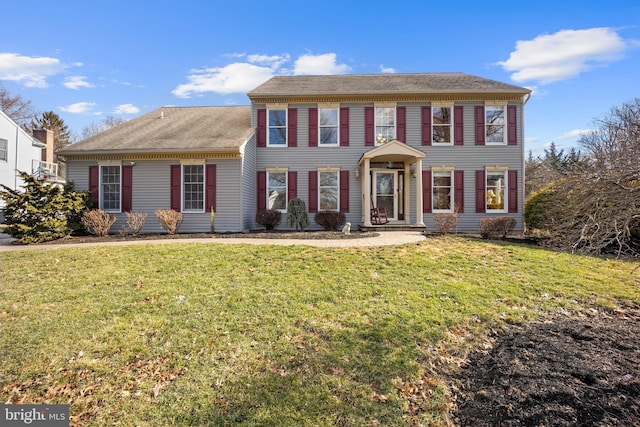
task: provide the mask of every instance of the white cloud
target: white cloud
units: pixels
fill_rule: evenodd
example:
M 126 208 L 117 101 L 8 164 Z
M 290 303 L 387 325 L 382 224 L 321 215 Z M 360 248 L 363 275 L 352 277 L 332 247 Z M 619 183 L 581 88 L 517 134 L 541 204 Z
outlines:
M 172 92 L 176 96 L 182 98 L 188 98 L 209 92 L 224 95 L 236 93 L 244 94 L 276 75 L 329 74 L 336 74 L 345 73 L 351 68 L 343 64 L 337 64 L 335 53 L 316 55 L 302 55 L 295 61 L 293 70 L 283 67 L 292 60 L 288 54 L 275 55 L 249 54 L 234 53 L 225 56 L 236 60 L 240 58 L 246 61 L 237 61 L 222 67 L 193 70 L 187 77 L 188 83 L 178 85 Z
M 511 53 L 508 60 L 499 63 L 504 69 L 514 73 L 510 76 L 515 82 L 536 81 L 542 84 L 546 84 L 576 76 L 590 69 L 594 66 L 602 66 L 620 59 L 624 51 L 632 47 L 636 42 L 623 40 L 614 29 L 604 27 L 581 30 L 563 30 L 550 35 L 546 34 L 538 36 L 532 40 L 517 41 L 515 50 Z
M 48 86 L 46 79 L 63 71 L 65 67 L 58 59 L 47 57 L 29 57 L 14 53 L 0 53 L 0 80 L 8 80 L 20 83 L 27 87 L 44 88 Z
M 90 88 L 95 86 L 86 81 L 86 77 L 82 76 L 73 76 L 65 78 L 63 85 L 70 89 L 77 90 L 82 87 Z
M 65 107 L 59 107 L 62 111 L 75 114 L 81 114 L 89 112 L 96 104 L 89 102 L 81 102 L 77 103 L 71 104 Z
M 136 114 L 140 112 L 140 109 L 132 104 L 122 104 L 118 106 L 117 106 L 113 112 L 115 114 Z
M 326 54 L 314 55 L 308 54 L 300 56 L 294 63 L 294 75 L 316 75 L 339 74 L 343 74 L 350 71 L 350 67 L 344 64 L 336 64 L 337 56 L 335 53 L 328 53 Z
M 380 72 L 382 73 L 389 74 L 393 74 L 397 72 L 394 68 L 388 67 L 384 67 L 384 65 L 380 65 Z
M 589 129 L 575 129 L 561 135 L 556 138 L 559 140 L 566 140 L 578 138 L 591 132 L 593 131 Z

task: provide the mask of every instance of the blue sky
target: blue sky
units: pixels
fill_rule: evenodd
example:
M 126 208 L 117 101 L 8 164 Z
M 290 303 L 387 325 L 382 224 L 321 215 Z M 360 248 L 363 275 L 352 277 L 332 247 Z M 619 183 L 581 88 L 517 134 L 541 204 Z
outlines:
M 640 96 L 640 4 L 637 0 L 597 2 L 573 1 L 420 1 L 330 0 L 313 2 L 293 1 L 158 1 L 114 0 L 108 2 L 23 0 L 4 3 L 0 45 L 0 85 L 30 101 L 41 111 L 55 110 L 79 137 L 83 128 L 110 115 L 129 119 L 163 106 L 248 105 L 247 92 L 274 75 L 448 72 L 464 72 L 533 89 L 533 94 L 525 109 L 526 149 L 538 154 L 553 140 L 559 148 L 574 145 L 581 132 L 594 128 L 593 121 L 614 107 Z

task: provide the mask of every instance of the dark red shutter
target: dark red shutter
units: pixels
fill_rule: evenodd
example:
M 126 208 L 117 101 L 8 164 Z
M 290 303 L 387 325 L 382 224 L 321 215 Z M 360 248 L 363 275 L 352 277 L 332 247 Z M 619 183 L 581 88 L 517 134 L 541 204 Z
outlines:
M 308 198 L 309 196 L 308 204 L 310 213 L 316 213 L 318 209 L 318 176 L 317 171 L 309 171 L 308 176 L 308 182 L 309 180 L 308 187 L 309 187 L 308 192 Z
M 94 199 L 91 208 L 95 209 L 99 208 L 99 166 L 89 166 L 89 190 L 93 199 Z
M 402 142 L 406 143 L 406 107 L 401 106 L 396 108 L 396 139 Z
M 340 212 L 347 213 L 349 212 L 349 170 L 340 171 L 340 177 L 339 175 L 340 183 Z
M 375 128 L 375 118 L 374 107 L 365 107 L 364 111 L 365 115 L 365 146 L 374 146 Z
M 432 172 L 429 170 L 423 170 L 422 173 L 422 181 L 423 203 L 423 213 L 432 213 Z
M 292 200 L 297 198 L 297 172 L 295 171 L 289 171 L 288 174 L 287 181 L 288 201 Z
M 518 175 L 517 170 L 508 170 L 508 213 L 518 213 Z
M 211 212 L 211 210 L 216 211 L 216 164 L 207 164 L 205 174 L 206 178 L 205 195 L 205 212 Z
M 266 139 L 267 141 L 266 132 L 266 109 L 257 109 L 257 147 L 266 147 Z
M 463 106 L 456 106 L 453 108 L 454 112 L 454 145 L 458 146 L 462 146 L 464 143 L 464 129 L 463 125 L 464 121 L 463 112 L 464 114 Z
M 309 120 L 308 127 L 308 147 L 318 147 L 318 108 L 309 108 L 308 115 L 309 115 L 308 122 Z
M 267 185 L 266 180 L 266 171 L 257 171 L 257 211 L 265 210 L 267 205 L 266 200 L 266 190 L 267 192 L 266 185 Z
M 340 110 L 340 146 L 344 147 L 349 146 L 349 107 L 341 107 Z
M 485 145 L 485 115 L 484 106 L 475 106 L 475 145 Z
M 430 106 L 423 106 L 421 110 L 422 135 L 422 146 L 432 146 L 432 135 L 431 124 L 432 114 Z
M 132 168 L 131 164 L 126 166 L 122 166 L 122 200 L 121 212 L 132 212 Z
M 454 207 L 458 213 L 464 213 L 464 171 L 460 170 L 454 171 Z
M 511 105 L 507 107 L 507 119 L 508 127 L 507 125 L 508 137 L 508 145 L 517 145 L 517 111 L 516 106 Z
M 476 208 L 476 213 L 484 213 L 486 212 L 485 177 L 485 170 L 476 170 L 475 175 L 475 186 Z
M 288 108 L 288 123 L 287 147 L 297 147 L 297 108 Z
M 182 170 L 181 165 L 171 165 L 170 184 L 170 208 L 178 212 L 182 211 L 181 210 L 181 176 Z

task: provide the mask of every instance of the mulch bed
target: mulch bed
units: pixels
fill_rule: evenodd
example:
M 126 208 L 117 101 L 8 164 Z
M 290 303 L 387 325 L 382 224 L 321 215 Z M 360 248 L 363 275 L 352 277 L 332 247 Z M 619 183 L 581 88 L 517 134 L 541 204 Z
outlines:
M 495 337 L 493 348 L 489 351 L 475 353 L 454 380 L 454 400 L 458 409 L 453 415 L 455 422 L 462 426 L 640 426 L 640 309 L 634 308 L 607 313 L 591 309 L 590 315 L 577 317 L 560 313 L 543 321 L 520 326 L 511 326 L 507 332 Z

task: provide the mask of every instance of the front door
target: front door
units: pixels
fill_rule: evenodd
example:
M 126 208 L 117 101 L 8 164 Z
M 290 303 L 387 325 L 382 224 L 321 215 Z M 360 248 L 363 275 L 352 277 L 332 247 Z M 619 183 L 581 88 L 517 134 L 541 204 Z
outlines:
M 388 170 L 384 171 L 373 171 L 373 189 L 372 200 L 375 207 L 379 209 L 386 209 L 387 216 L 389 220 L 398 220 L 398 172 L 394 170 Z

